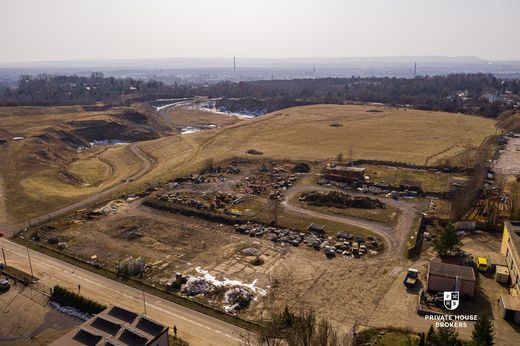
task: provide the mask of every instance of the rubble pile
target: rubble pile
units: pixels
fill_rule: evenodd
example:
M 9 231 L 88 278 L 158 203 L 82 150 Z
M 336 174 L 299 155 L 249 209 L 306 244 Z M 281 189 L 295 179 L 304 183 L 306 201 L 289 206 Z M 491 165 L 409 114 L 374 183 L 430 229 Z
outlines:
M 253 295 L 248 289 L 241 287 L 234 287 L 225 292 L 224 301 L 228 304 L 224 307 L 226 312 L 236 312 L 243 309 L 247 308 L 250 304 L 253 299 Z
M 269 167 L 265 164 L 263 164 L 256 175 L 245 177 L 242 182 L 237 185 L 241 187 L 244 193 L 254 195 L 260 195 L 262 192 L 270 190 L 284 190 L 292 186 L 298 179 L 294 172 L 303 173 L 307 170 L 308 165 L 304 166 L 288 164 L 274 164 Z
M 303 193 L 299 200 L 311 205 L 341 208 L 355 208 L 372 209 L 385 208 L 385 204 L 379 200 L 366 197 L 351 196 L 351 195 L 336 191 L 322 192 L 313 190 Z
M 160 195 L 157 195 L 161 201 L 165 201 L 180 205 L 181 205 L 197 209 L 210 209 L 204 202 L 182 192 L 173 193 Z
M 210 296 L 215 292 L 216 288 L 211 282 L 209 282 L 202 277 L 195 277 L 191 276 L 187 279 L 186 283 L 181 286 L 181 292 L 188 296 L 195 296 L 199 295 Z
M 140 230 L 137 226 L 132 226 L 124 230 L 120 233 L 120 236 L 124 239 L 131 241 L 132 240 L 138 239 L 144 237 L 144 232 Z
M 219 280 L 208 272 L 198 267 L 194 269 L 200 274 L 200 276 L 176 274 L 172 279 L 165 283 L 166 288 L 172 290 L 180 290 L 181 293 L 187 296 L 203 296 L 212 298 L 222 302 L 226 312 L 236 312 L 249 306 L 257 294 L 264 296 L 266 291 L 256 286 L 256 280 L 249 284 L 236 280 L 231 280 L 224 278 L 224 280 Z

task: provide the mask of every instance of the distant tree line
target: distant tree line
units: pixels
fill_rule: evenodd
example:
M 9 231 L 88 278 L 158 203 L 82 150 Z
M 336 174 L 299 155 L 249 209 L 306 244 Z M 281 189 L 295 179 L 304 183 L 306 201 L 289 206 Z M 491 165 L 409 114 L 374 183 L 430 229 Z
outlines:
M 128 104 L 132 102 L 147 101 L 163 98 L 174 98 L 204 96 L 221 99 L 217 105 L 232 110 L 260 110 L 273 111 L 292 106 L 322 103 L 341 104 L 347 101 L 362 102 L 374 102 L 399 105 L 410 105 L 416 108 L 427 110 L 481 114 L 488 117 L 495 117 L 509 106 L 503 102 L 489 103 L 486 94 L 502 94 L 507 93 L 513 97 L 520 96 L 520 80 L 501 80 L 490 74 L 452 74 L 445 76 L 423 76 L 412 79 L 402 78 L 358 78 L 360 77 L 252 81 L 244 82 L 222 82 L 209 85 L 169 85 L 153 80 L 146 81 L 129 78 L 106 77 L 101 73 L 93 73 L 90 77 L 70 76 L 58 76 L 46 74 L 35 76 L 23 75 L 15 88 L 4 87 L 0 89 L 0 105 L 5 106 L 30 105 L 58 105 L 89 104 L 100 102 L 110 105 Z
M 84 105 L 102 102 L 109 106 L 127 104 L 134 101 L 151 100 L 166 97 L 185 97 L 191 95 L 191 88 L 187 86 L 168 86 L 163 83 L 152 80 L 146 81 L 129 78 L 122 78 L 106 77 L 101 73 L 92 73 L 90 77 L 68 76 L 41 74 L 36 76 L 22 75 L 16 88 L 0 88 L 0 106 L 19 106 L 23 105 L 34 106 L 73 105 Z

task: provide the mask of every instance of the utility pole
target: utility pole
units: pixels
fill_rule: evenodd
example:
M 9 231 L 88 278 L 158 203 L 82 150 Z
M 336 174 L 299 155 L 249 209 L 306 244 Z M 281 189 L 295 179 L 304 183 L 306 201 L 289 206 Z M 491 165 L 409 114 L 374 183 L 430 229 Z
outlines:
M 30 249 L 26 248 L 27 249 L 27 253 L 30 267 L 31 275 L 32 278 L 34 278 L 32 266 L 30 255 L 29 250 Z
M 234 72 L 235 74 L 236 72 L 236 57 L 234 56 L 233 58 Z
M 147 315 L 146 306 L 146 302 L 144 288 L 142 289 L 143 303 L 144 309 L 144 313 L 145 317 Z
M 2 252 L 4 264 L 4 265 L 7 269 L 7 266 L 5 254 L 4 248 L 2 246 Z
M 352 145 L 351 144 L 349 151 L 349 158 L 351 166 L 352 168 L 354 165 L 353 158 L 353 154 L 354 150 Z
M 416 77 L 417 67 L 417 62 L 415 62 L 414 67 L 414 79 Z

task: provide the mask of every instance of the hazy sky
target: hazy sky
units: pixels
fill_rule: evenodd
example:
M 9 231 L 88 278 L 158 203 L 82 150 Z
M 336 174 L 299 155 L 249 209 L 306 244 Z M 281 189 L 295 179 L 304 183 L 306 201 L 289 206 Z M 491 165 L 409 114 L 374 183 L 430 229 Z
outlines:
M 280 0 L 43 0 L 0 0 L 0 62 L 110 58 L 213 57 L 241 56 L 246 57 L 347 57 L 417 55 L 477 56 L 487 59 L 520 59 L 519 0 Z

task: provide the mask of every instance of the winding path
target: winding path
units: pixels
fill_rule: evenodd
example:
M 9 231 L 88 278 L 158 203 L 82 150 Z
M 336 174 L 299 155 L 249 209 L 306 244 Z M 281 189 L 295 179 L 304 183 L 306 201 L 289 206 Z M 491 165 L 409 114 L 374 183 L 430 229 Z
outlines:
M 36 217 L 20 223 L 14 224 L 0 224 L 0 229 L 5 236 L 9 237 L 28 226 L 41 223 L 65 214 L 88 206 L 96 203 L 115 192 L 120 188 L 130 182 L 140 178 L 148 173 L 155 164 L 154 160 L 143 152 L 138 146 L 137 143 L 129 144 L 129 149 L 142 161 L 142 169 L 125 180 L 115 184 L 107 189 L 100 192 L 94 193 L 83 199 L 42 216 Z
M 288 190 L 283 202 L 284 208 L 289 211 L 317 218 L 325 219 L 331 221 L 359 227 L 367 229 L 384 239 L 387 245 L 387 249 L 384 253 L 384 256 L 393 257 L 403 257 L 408 235 L 418 214 L 413 205 L 405 202 L 374 196 L 371 197 L 397 208 L 399 212 L 397 223 L 394 227 L 374 221 L 343 215 L 333 215 L 322 213 L 297 206 L 290 203 L 294 196 L 310 190 L 329 191 L 338 191 L 341 189 L 318 186 L 302 186 L 298 185 Z M 349 191 L 349 194 L 357 196 L 362 194 Z

